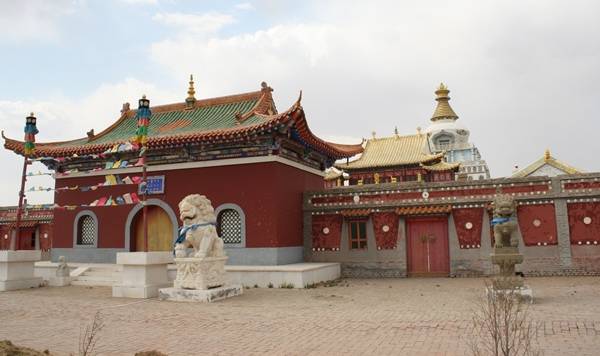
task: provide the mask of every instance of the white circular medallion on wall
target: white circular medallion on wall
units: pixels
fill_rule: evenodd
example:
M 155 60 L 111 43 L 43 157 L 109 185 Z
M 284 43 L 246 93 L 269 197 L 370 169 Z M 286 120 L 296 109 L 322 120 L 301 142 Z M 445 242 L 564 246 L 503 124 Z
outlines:
M 583 218 L 583 223 L 587 225 L 591 224 L 592 220 L 591 217 L 586 216 L 586 217 Z
M 47 239 L 48 238 L 48 234 L 46 233 L 44 233 L 43 236 L 44 239 Z
M 5 234 L 4 237 L 5 240 L 8 239 L 8 234 Z
M 473 224 L 471 222 L 467 222 L 465 225 L 465 227 L 468 231 L 469 230 L 473 228 Z
M 357 204 L 358 203 L 360 202 L 360 198 L 359 195 L 354 195 L 353 198 L 353 202 Z
M 540 227 L 541 225 L 541 221 L 538 219 L 534 219 L 532 223 L 535 227 Z
M 428 199 L 429 197 L 429 192 L 427 191 L 423 191 L 422 194 L 422 198 L 424 199 Z
M 329 234 L 330 231 L 328 227 L 324 227 L 322 231 L 325 235 Z
M 385 232 L 389 232 L 390 228 L 388 225 L 384 225 L 382 228 L 382 231 Z

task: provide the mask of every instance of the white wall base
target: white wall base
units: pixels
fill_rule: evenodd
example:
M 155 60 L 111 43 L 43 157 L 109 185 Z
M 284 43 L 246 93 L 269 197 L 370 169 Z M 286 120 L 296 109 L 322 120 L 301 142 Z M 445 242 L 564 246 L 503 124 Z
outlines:
M 16 251 L 4 250 L 0 252 L 0 291 L 5 291 L 32 288 L 39 287 L 43 282 L 42 278 L 34 276 L 34 263 L 41 260 L 41 250 L 20 250 Z
M 271 287 L 276 288 L 293 286 L 293 288 L 304 288 L 308 285 L 337 279 L 341 277 L 341 267 L 339 263 L 297 263 L 299 264 L 259 266 L 225 266 L 228 279 L 228 283 L 251 287 L 257 286 L 263 288 Z M 169 266 L 169 279 L 174 281 L 176 274 L 175 266 Z
M 172 286 L 172 282 L 167 279 L 167 265 L 173 262 L 173 256 L 171 252 L 167 251 L 165 252 L 123 252 L 117 253 L 117 264 L 122 265 L 121 280 L 119 284 L 113 285 L 112 291 L 113 297 L 138 298 L 152 298 L 158 296 L 158 289 Z

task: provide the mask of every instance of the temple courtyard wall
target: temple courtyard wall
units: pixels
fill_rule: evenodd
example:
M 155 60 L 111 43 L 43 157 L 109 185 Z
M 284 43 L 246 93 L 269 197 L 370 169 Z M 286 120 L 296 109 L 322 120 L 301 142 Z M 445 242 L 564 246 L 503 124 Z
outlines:
M 488 275 L 495 272 L 489 258 L 493 242 L 491 223 L 493 208 L 490 203 L 497 192 L 509 193 L 517 202 L 517 209 L 519 250 L 524 256 L 524 262 L 516 270 L 528 276 L 573 275 L 600 275 L 600 173 L 578 175 L 567 175 L 550 178 L 546 177 L 514 178 L 459 182 L 384 184 L 340 187 L 304 193 L 304 252 L 306 262 L 341 262 L 343 276 L 352 277 L 455 276 L 471 276 Z

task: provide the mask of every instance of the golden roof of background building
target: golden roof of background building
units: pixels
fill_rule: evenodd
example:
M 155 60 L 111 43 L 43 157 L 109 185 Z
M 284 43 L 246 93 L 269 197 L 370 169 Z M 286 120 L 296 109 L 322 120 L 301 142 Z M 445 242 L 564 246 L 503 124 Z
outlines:
M 340 171 L 333 168 L 327 170 L 325 175 L 324 180 L 334 180 L 338 178 L 343 177 L 343 171 Z
M 557 169 L 562 171 L 566 174 L 579 174 L 584 172 L 558 160 L 551 155 L 549 149 L 546 149 L 542 157 L 526 167 L 518 171 L 512 175 L 513 178 L 517 178 L 526 177 L 530 175 L 540 168 L 544 165 L 547 164 Z
M 449 163 L 444 161 L 441 161 L 434 164 L 430 165 L 421 164 L 421 168 L 422 167 L 429 171 L 444 171 L 455 170 L 459 168 L 460 166 L 460 162 Z
M 448 95 L 450 91 L 448 89 L 443 83 L 439 83 L 441 84 L 435 92 L 436 96 L 437 96 L 435 100 L 438 102 L 437 106 L 432 116 L 431 120 L 434 121 L 447 118 L 458 119 L 458 117 L 451 107 L 449 103 L 450 98 Z
M 444 152 L 437 154 L 431 154 L 428 144 L 428 136 L 424 134 L 417 134 L 415 135 L 386 137 L 382 138 L 373 138 L 368 140 L 361 156 L 357 160 L 346 163 L 339 163 L 334 166 L 339 169 L 347 170 L 369 168 L 398 166 L 425 163 L 440 159 L 444 156 Z

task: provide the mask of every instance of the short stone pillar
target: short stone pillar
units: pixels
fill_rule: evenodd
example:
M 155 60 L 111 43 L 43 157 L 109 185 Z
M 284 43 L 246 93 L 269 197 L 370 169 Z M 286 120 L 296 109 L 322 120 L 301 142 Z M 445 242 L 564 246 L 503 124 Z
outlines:
M 71 284 L 70 270 L 67 264 L 64 256 L 60 256 L 58 260 L 59 264 L 55 273 L 55 276 L 49 279 L 49 286 L 58 287 L 67 286 Z
M 43 278 L 34 276 L 34 263 L 41 260 L 41 250 L 19 250 L 15 251 L 9 250 L 0 251 L 0 291 L 6 291 L 39 287 L 43 282 Z
M 149 298 L 158 297 L 158 289 L 172 286 L 167 277 L 167 265 L 173 262 L 173 257 L 172 252 L 168 251 L 160 252 L 123 252 L 117 253 L 117 264 L 122 265 L 122 279 L 120 283 L 113 286 L 112 293 L 114 297 L 139 298 Z

